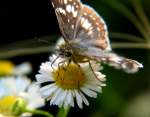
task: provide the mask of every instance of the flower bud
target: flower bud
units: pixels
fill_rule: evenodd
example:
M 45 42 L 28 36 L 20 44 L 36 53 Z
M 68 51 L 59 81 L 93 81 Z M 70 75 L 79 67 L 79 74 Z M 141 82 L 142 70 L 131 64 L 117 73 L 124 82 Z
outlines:
M 17 116 L 20 115 L 25 112 L 26 106 L 26 101 L 21 98 L 17 98 L 17 99 L 12 108 L 12 111 L 13 115 Z

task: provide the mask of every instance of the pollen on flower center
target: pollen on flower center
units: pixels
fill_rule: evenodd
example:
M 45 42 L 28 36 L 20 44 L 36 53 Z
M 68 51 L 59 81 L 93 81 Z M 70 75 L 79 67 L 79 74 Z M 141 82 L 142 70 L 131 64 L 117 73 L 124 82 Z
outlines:
M 86 79 L 85 75 L 81 68 L 78 65 L 71 63 L 68 66 L 68 67 L 61 66 L 60 68 L 54 71 L 53 72 L 53 76 L 57 85 L 64 89 L 77 89 L 79 88 L 85 83 Z

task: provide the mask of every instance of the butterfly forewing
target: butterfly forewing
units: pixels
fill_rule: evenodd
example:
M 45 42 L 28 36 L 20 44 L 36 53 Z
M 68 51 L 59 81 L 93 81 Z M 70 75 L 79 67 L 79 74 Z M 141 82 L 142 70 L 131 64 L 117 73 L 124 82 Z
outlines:
M 56 15 L 58 20 L 60 29 L 65 40 L 79 40 L 85 43 L 85 44 L 99 48 L 103 50 L 111 50 L 110 44 L 109 43 L 108 34 L 106 25 L 103 19 L 91 8 L 81 3 L 80 0 L 52 0 L 53 7 L 55 8 Z
M 56 15 L 58 20 L 59 26 L 63 36 L 65 39 L 66 40 L 74 39 L 75 35 L 76 25 L 78 20 L 80 16 L 80 12 L 82 8 L 82 5 L 79 0 L 52 0 L 52 4 L 55 10 Z
M 103 50 L 111 50 L 111 48 L 109 42 L 108 36 L 107 27 L 103 19 L 91 8 L 86 5 L 84 5 L 80 13 L 81 14 L 80 18 L 80 22 L 79 22 L 76 35 L 76 39 L 80 39 L 82 41 L 86 44 L 87 42 L 87 45 L 93 46 Z

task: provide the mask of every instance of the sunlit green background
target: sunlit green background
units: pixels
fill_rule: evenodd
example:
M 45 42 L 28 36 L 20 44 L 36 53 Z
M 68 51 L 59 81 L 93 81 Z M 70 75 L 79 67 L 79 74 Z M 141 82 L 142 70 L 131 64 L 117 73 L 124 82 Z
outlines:
M 103 18 L 105 20 L 108 27 L 111 43 L 112 43 L 113 51 L 123 56 L 137 60 L 143 64 L 145 67 L 135 74 L 127 74 L 122 71 L 114 69 L 105 65 L 102 73 L 106 74 L 107 78 L 106 82 L 107 86 L 103 88 L 103 93 L 99 95 L 97 99 L 90 99 L 90 106 L 86 107 L 82 110 L 73 107 L 69 113 L 68 117 L 123 117 L 150 117 L 150 0 L 84 0 L 83 3 L 87 4 L 93 7 Z M 39 66 L 42 62 L 46 61 L 51 53 L 51 47 L 56 41 L 60 34 L 56 18 L 52 7 L 50 1 L 34 0 L 29 1 L 15 1 L 12 6 L 3 6 L 4 8 L 1 14 L 3 20 L 4 26 L 1 27 L 2 31 L 0 34 L 1 45 L 0 50 L 0 59 L 5 59 L 10 60 L 17 64 L 24 61 L 30 61 L 33 65 L 33 72 L 30 76 L 34 81 L 35 79 L 34 75 L 38 72 Z M 56 114 L 58 107 L 50 107 L 48 103 L 45 108 L 41 108 Z M 11 5 L 12 2 L 7 4 Z M 5 21 L 6 18 L 9 21 Z

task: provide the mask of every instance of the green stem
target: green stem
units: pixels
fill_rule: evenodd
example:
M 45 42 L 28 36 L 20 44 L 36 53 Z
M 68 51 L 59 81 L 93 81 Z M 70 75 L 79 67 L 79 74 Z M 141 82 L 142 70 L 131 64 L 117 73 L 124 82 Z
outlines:
M 150 49 L 150 44 L 144 43 L 131 43 L 125 42 L 121 43 L 117 42 L 118 43 L 112 43 L 112 48 L 121 49 L 130 49 L 128 48 L 133 49 Z
M 138 0 L 130 0 L 137 15 L 145 27 L 149 34 L 150 36 L 150 24 L 148 19 L 145 13 L 140 1 Z
M 21 48 L 10 50 L 6 50 L 2 51 L 2 49 L 0 53 L 0 58 L 3 59 L 4 58 L 8 58 L 20 56 L 30 55 L 44 53 L 48 53 L 49 51 L 49 53 L 53 51 L 54 47 L 52 46 L 43 46 L 41 47 L 27 48 Z
M 54 44 L 54 40 L 57 40 L 58 38 L 58 36 L 52 35 L 48 35 L 50 36 L 45 36 L 37 38 L 37 37 L 27 39 L 18 41 L 16 42 L 17 41 L 14 42 L 5 44 L 0 46 L 2 51 L 2 49 L 9 49 L 11 47 L 18 48 L 22 48 L 20 47 L 24 48 L 35 47 L 41 46 L 50 45 Z
M 69 107 L 66 109 L 65 109 L 62 107 L 61 107 L 58 112 L 57 117 L 67 117 L 68 114 L 70 110 L 70 107 Z
M 130 41 L 137 42 L 144 42 L 145 40 L 137 36 L 130 34 L 123 33 L 117 32 L 110 32 L 110 37 L 115 38 L 117 38 Z
M 46 116 L 47 117 L 54 117 L 52 114 L 45 111 L 34 109 L 36 110 L 32 110 L 26 109 L 25 112 L 29 112 L 33 114 Z
M 128 8 L 124 5 L 118 1 L 116 0 L 115 0 L 112 2 L 108 1 L 110 0 L 106 0 L 104 1 L 114 9 L 119 12 L 127 18 L 133 23 L 131 24 L 135 24 L 134 25 L 139 31 L 146 40 L 150 39 L 149 38 L 149 36 L 146 31 L 146 30 L 143 29 L 143 26 L 136 16 L 128 9 L 130 8 Z

